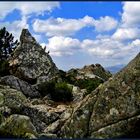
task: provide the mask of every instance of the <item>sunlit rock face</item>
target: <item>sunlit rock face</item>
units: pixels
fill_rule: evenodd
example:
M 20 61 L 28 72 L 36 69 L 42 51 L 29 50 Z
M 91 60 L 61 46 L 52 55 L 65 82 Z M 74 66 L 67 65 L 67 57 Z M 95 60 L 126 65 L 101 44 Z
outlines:
M 139 129 L 138 127 L 140 122 L 140 52 L 127 66 L 114 76 L 108 80 L 108 81 L 101 85 L 89 95 L 87 95 L 76 109 L 70 118 L 61 129 L 59 133 L 58 133 L 61 137 L 70 138 L 81 138 L 85 137 L 96 138 L 103 138 L 126 137 L 135 137 L 138 135 Z
M 45 50 L 39 45 L 35 39 L 30 33 L 27 29 L 23 29 L 20 38 L 20 44 L 15 51 L 12 58 L 9 61 L 11 69 L 11 74 L 15 75 L 15 76 L 28 82 L 32 84 L 40 83 L 43 82 L 48 81 L 53 78 L 58 76 L 58 70 L 56 66 L 53 62 L 49 54 L 45 52 Z
M 75 75 L 73 76 L 77 79 L 85 79 L 83 78 L 90 79 L 97 79 L 95 78 L 100 79 L 103 81 L 107 81 L 112 75 L 109 71 L 107 71 L 99 64 L 92 64 L 90 65 L 85 65 L 83 68 L 79 69 L 72 69 L 67 72 L 67 75 Z

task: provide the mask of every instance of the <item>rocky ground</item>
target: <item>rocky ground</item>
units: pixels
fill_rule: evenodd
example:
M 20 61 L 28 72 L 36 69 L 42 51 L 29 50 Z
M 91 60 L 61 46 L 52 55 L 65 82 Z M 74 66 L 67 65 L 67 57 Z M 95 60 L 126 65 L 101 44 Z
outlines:
M 120 72 L 113 76 L 99 64 L 86 66 L 81 69 L 73 69 L 67 72 L 60 71 L 53 62 L 50 56 L 36 41 L 31 35 L 27 29 L 23 29 L 20 39 L 20 45 L 15 51 L 13 57 L 9 58 L 10 70 L 11 75 L 0 77 L 0 137 L 3 138 L 106 138 L 129 137 L 138 137 L 139 135 L 140 109 L 140 53 L 123 69 Z M 46 96 L 42 96 L 38 89 L 39 85 L 52 79 L 59 83 L 66 80 L 71 81 L 68 85 L 72 88 L 73 101 L 57 102 L 52 100 L 48 95 L 46 90 Z M 97 88 L 90 93 L 85 89 L 78 87 L 73 81 L 83 80 L 83 79 L 95 81 L 97 80 L 99 85 Z

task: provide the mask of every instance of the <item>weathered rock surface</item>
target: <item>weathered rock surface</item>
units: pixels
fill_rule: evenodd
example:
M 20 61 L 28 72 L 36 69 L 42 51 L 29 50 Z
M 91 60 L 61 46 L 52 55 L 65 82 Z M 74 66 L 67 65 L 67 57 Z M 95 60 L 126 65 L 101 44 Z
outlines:
M 62 71 L 61 75 L 48 53 L 46 53 L 31 35 L 27 29 L 23 29 L 20 39 L 20 46 L 16 49 L 12 58 L 10 58 L 11 75 L 0 78 L 0 84 L 4 84 L 9 86 L 0 85 L 0 137 L 33 138 L 57 138 L 55 137 L 64 138 L 106 138 L 127 137 L 131 136 L 134 137 L 139 134 L 140 116 L 140 53 L 123 69 L 118 73 L 112 77 L 110 73 L 108 72 L 99 64 L 87 66 L 81 69 L 72 69 L 66 73 Z M 89 87 L 95 84 L 94 91 L 89 93 L 84 89 L 80 89 L 72 83 L 67 85 L 72 86 L 73 101 L 69 102 L 57 102 L 50 100 L 49 96 L 41 97 L 37 90 L 38 85 L 50 80 L 54 78 L 59 79 L 60 75 L 66 80 L 74 81 L 78 82 L 86 79 L 90 84 L 88 85 Z M 95 83 L 90 83 L 92 81 L 89 80 L 95 80 Z M 38 98 L 28 98 L 26 97 L 40 97 Z M 66 78 L 73 78 L 71 79 L 65 79 Z
M 74 101 L 75 103 L 80 101 L 86 96 L 87 92 L 87 90 L 85 89 L 81 89 L 77 86 L 76 86 L 69 84 L 68 85 L 68 86 L 72 87 L 73 103 Z
M 57 135 L 52 132 L 57 132 L 62 126 L 66 120 L 70 117 L 71 113 L 70 111 L 71 109 L 66 105 L 56 104 L 55 106 L 55 102 L 52 102 L 52 104 L 49 104 L 49 100 L 45 98 L 41 100 L 42 99 L 27 99 L 23 93 L 14 89 L 13 89 L 8 86 L 0 85 L 0 134 L 3 133 L 2 137 L 20 137 L 25 138 L 25 137 L 29 138 L 33 138 L 37 137 L 46 138 L 57 137 L 55 136 Z M 28 127 L 29 127 L 32 126 L 31 131 L 34 127 L 37 134 L 37 135 L 28 131 Z M 59 122 L 58 124 L 59 126 L 54 127 L 55 122 Z M 21 129 L 17 131 L 18 127 L 22 128 Z M 18 114 L 17 113 L 19 114 L 15 117 L 14 114 Z M 46 133 L 45 129 L 46 131 L 48 127 L 48 131 Z M 14 124 L 16 126 L 13 128 Z M 22 123 L 26 122 L 25 123 L 25 124 L 22 124 Z M 26 124 L 26 123 L 30 123 L 28 124 Z M 25 125 L 26 129 L 24 127 Z M 12 130 L 12 131 L 9 130 L 13 129 Z
M 3 122 L 0 126 L 0 136 L 2 137 L 6 137 L 10 136 L 20 138 L 35 138 L 37 137 L 37 133 L 35 128 L 31 122 L 29 117 L 22 115 L 14 114 L 12 115 Z
M 22 113 L 25 115 L 29 116 L 31 119 L 34 125 L 39 133 L 43 132 L 44 130 L 47 126 L 48 125 L 57 120 L 58 118 L 59 120 L 59 114 L 58 114 L 54 112 L 50 112 L 47 106 L 45 105 L 34 105 L 32 106 L 33 105 L 24 107 Z
M 139 118 L 140 112 L 140 53 L 139 53 L 134 60 L 133 60 L 122 70 L 113 77 L 108 80 L 108 81 L 101 85 L 94 91 L 89 95 L 87 95 L 85 99 L 77 107 L 72 115 L 64 125 L 58 134 L 60 137 L 73 138 L 89 137 L 92 138 L 110 138 L 126 136 L 130 133 L 132 133 L 135 129 L 136 124 L 139 124 L 140 120 Z
M 28 102 L 26 98 L 21 92 L 11 88 L 7 86 L 4 86 L 0 85 L 0 106 L 3 107 L 1 106 L 6 106 L 11 109 L 12 109 L 13 112 L 17 112 L 17 111 L 19 112 L 27 102 Z
M 17 114 L 17 115 L 14 113 L 21 113 L 24 106 L 28 104 L 28 100 L 27 99 L 22 93 L 23 92 L 18 91 L 7 86 L 0 85 L 0 137 L 3 138 L 14 137 L 23 138 L 35 138 L 37 137 L 37 133 L 35 128 L 31 122 L 29 117 Z
M 98 78 L 104 81 L 108 80 L 112 75 L 109 71 L 107 71 L 99 64 L 91 64 L 93 65 L 84 66 L 83 68 L 79 69 L 72 69 L 67 72 L 67 75 L 75 75 L 76 79 L 80 79 L 89 78 L 91 79 Z
M 85 96 L 86 95 L 91 93 L 91 91 L 95 90 L 98 86 L 108 80 L 112 75 L 111 73 L 107 71 L 99 64 L 91 64 L 93 65 L 85 66 L 80 69 L 72 69 L 67 72 L 62 71 L 64 70 L 59 70 L 61 78 L 68 83 L 72 85 L 73 85 L 73 92 L 72 90 L 73 96 L 73 100 L 79 102 L 77 101 L 81 101 Z
M 57 134 L 57 133 L 64 124 L 66 121 L 67 119 L 68 121 L 68 117 L 69 119 L 72 113 L 72 108 L 68 108 L 70 109 L 65 109 L 63 113 L 60 115 L 59 119 L 47 126 L 47 127 L 44 131 L 44 133 L 48 133 Z
M 25 96 L 33 98 L 34 97 L 40 97 L 40 93 L 31 85 L 28 83 L 24 81 L 19 79 L 20 78 L 14 77 L 16 76 L 8 75 L 10 76 L 5 76 L 0 78 L 0 83 L 3 84 L 10 86 L 10 87 L 18 90 L 22 92 Z
M 48 81 L 53 78 L 56 77 L 58 77 L 58 72 L 59 72 L 57 68 L 53 62 L 49 54 L 45 52 L 45 50 L 36 42 L 35 38 L 31 36 L 31 35 L 27 29 L 23 29 L 20 38 L 20 44 L 15 51 L 12 58 L 9 61 L 11 69 L 11 74 L 32 84 L 40 83 L 43 82 Z

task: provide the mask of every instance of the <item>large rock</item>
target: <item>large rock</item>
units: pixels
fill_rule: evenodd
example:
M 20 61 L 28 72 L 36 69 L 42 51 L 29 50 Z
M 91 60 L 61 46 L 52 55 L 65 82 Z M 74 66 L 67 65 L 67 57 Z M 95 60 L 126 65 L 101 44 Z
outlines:
M 140 121 L 140 65 L 140 52 L 127 66 L 113 77 L 108 80 L 108 81 L 101 85 L 94 91 L 89 95 L 87 95 L 83 101 L 77 107 L 70 118 L 64 125 L 61 129 L 58 134 L 60 137 L 73 138 L 81 138 L 85 137 L 96 138 L 106 138 L 123 137 L 127 137 L 129 133 L 130 134 L 134 136 L 133 137 L 140 131 L 137 127 L 139 125 Z
M 69 87 L 72 88 L 73 102 L 74 103 L 81 101 L 87 94 L 87 90 L 85 89 L 81 89 L 77 86 L 73 86 L 75 85 L 68 84 Z
M 22 111 L 21 113 L 24 115 L 26 115 L 30 117 L 31 119 L 31 120 L 39 133 L 42 133 L 47 126 L 52 123 L 58 119 L 59 119 L 59 114 L 58 114 L 54 112 L 50 112 L 48 106 L 41 104 L 43 105 L 37 105 L 25 106 Z
M 10 137 L 21 138 L 35 138 L 37 137 L 37 133 L 35 128 L 31 122 L 29 117 L 22 115 L 14 114 L 12 115 L 8 118 L 0 125 L 0 137 L 4 137 L 8 138 L 6 137 L 12 138 Z
M 20 44 L 15 51 L 12 58 L 9 61 L 11 69 L 11 74 L 32 84 L 40 83 L 43 82 L 48 81 L 53 78 L 56 77 L 58 77 L 58 70 L 54 63 L 53 62 L 49 54 L 45 52 L 45 50 L 36 42 L 35 38 L 31 36 L 31 35 L 27 29 L 23 29 L 20 38 Z
M 9 76 L 5 76 L 0 78 L 0 83 L 3 84 L 8 85 L 12 88 L 16 89 L 22 92 L 25 96 L 30 97 L 39 97 L 40 95 L 40 94 L 33 86 L 26 82 L 14 76 L 10 75 Z
M 61 114 L 59 119 L 52 123 L 48 126 L 47 127 L 44 131 L 46 133 L 51 133 L 56 134 L 64 124 L 66 121 L 66 119 L 67 121 L 70 116 L 71 116 L 73 108 L 72 110 L 72 108 L 68 108 L 66 109 L 65 107 L 65 111 Z M 61 106 L 60 104 L 58 107 L 57 105 L 57 109 L 60 107 L 61 109 L 60 105 Z
M 0 85 L 0 107 L 6 106 L 11 109 L 12 109 L 12 112 L 20 112 L 24 106 L 24 105 L 28 103 L 28 102 L 25 96 L 22 92 L 18 91 L 7 86 L 4 86 Z

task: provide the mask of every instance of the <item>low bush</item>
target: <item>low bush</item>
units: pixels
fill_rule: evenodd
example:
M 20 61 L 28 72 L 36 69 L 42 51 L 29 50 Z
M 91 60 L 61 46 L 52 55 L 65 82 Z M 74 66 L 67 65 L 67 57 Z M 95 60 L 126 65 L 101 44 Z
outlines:
M 94 79 L 89 78 L 85 79 L 86 78 L 82 79 L 76 79 L 76 75 L 77 75 L 76 71 L 73 71 L 73 73 L 70 73 L 66 75 L 64 76 L 66 77 L 62 76 L 64 77 L 63 80 L 64 81 L 70 84 L 80 87 L 82 89 L 86 89 L 87 90 L 87 94 L 91 93 L 91 91 L 95 90 L 100 84 L 104 82 L 104 81 L 98 78 L 94 78 Z
M 72 101 L 72 96 L 73 98 L 72 93 L 72 88 L 71 88 L 66 84 L 68 83 L 63 82 L 57 83 L 54 81 L 49 81 L 51 82 L 46 82 L 40 85 L 39 86 L 39 91 L 43 97 L 47 95 L 49 95 L 52 100 L 60 102 L 58 101 Z
M 102 82 L 103 84 L 103 81 L 99 79 L 92 79 L 94 80 L 90 79 L 79 79 L 81 80 L 76 80 L 75 85 L 80 87 L 82 89 L 87 89 L 87 92 L 90 93 L 91 93 L 91 91 L 95 90 Z
M 73 98 L 72 93 L 72 88 L 67 85 L 67 83 L 63 82 L 59 83 L 56 83 L 55 88 L 55 92 L 53 92 L 52 97 L 55 101 L 72 101 L 72 96 Z
M 53 81 L 51 81 L 49 82 L 40 83 L 42 84 L 38 85 L 38 89 L 41 94 L 43 97 L 47 95 L 50 95 L 54 92 L 55 88 L 55 82 Z

